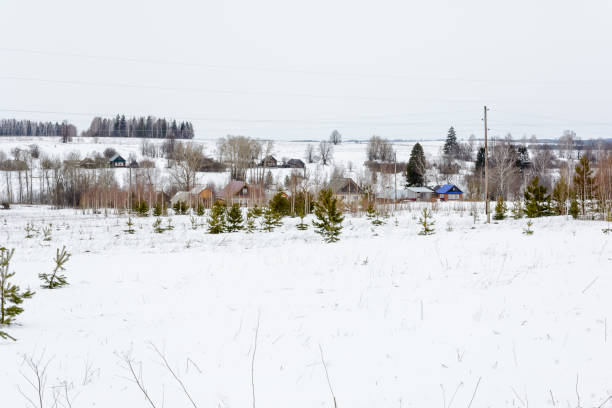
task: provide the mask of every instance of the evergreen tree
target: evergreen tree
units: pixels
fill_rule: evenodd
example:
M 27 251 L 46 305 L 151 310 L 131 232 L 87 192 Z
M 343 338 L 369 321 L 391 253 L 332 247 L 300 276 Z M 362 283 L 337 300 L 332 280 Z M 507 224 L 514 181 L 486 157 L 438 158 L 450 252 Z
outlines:
M 451 126 L 448 132 L 446 140 L 443 149 L 444 154 L 453 156 L 454 155 L 458 152 L 459 148 L 457 141 L 456 133 L 454 127 Z
M 475 169 L 477 170 L 484 171 L 485 163 L 485 151 L 484 147 L 480 147 L 478 150 L 475 163 Z
M 154 205 L 153 210 L 153 216 L 158 217 L 162 216 L 163 212 L 162 204 L 158 202 L 157 201 Z
M 196 214 L 199 216 L 203 216 L 205 211 L 204 206 L 200 201 L 197 205 L 196 210 Z
M 435 223 L 432 218 L 433 218 L 431 210 L 424 208 L 422 212 L 422 216 L 420 217 L 418 221 L 421 226 L 421 231 L 417 234 L 422 235 L 431 235 L 435 233 L 435 229 L 433 227 Z
M 318 199 L 314 204 L 314 213 L 318 221 L 313 220 L 313 224 L 316 232 L 322 236 L 325 242 L 329 243 L 338 241 L 342 228 L 342 223 L 344 218 L 340 209 L 338 209 L 338 203 L 337 199 L 333 194 L 331 189 L 325 189 L 320 191 Z
M 254 232 L 256 228 L 256 223 L 255 225 L 256 219 L 260 217 L 262 213 L 260 208 L 256 205 L 253 207 L 248 209 L 247 212 L 245 229 L 247 233 L 252 233 Z
M 123 231 L 129 234 L 134 234 L 135 231 L 133 227 L 134 225 L 133 220 L 132 222 L 131 217 L 128 217 L 128 221 L 127 219 L 126 224 L 128 228 L 129 229 L 127 229 Z
M 551 196 L 553 204 L 553 210 L 555 214 L 560 215 L 565 214 L 567 205 L 566 204 L 568 197 L 568 184 L 564 177 L 562 176 L 555 185 Z
M 24 309 L 20 306 L 24 300 L 32 297 L 35 294 L 29 290 L 21 291 L 20 287 L 11 283 L 10 280 L 16 273 L 9 271 L 10 261 L 14 254 L 14 249 L 9 250 L 0 246 L 0 338 L 5 339 L 17 340 L 7 333 L 1 330 L 2 327 L 12 324 L 17 316 L 22 313 Z
M 507 210 L 507 206 L 502 196 L 499 196 L 495 208 L 494 220 L 504 220 L 506 217 Z
M 575 168 L 574 182 L 574 186 L 577 197 L 580 202 L 580 207 L 583 217 L 586 213 L 587 202 L 592 199 L 595 186 L 595 179 L 593 176 L 593 170 L 591 169 L 589 161 L 586 156 L 582 156 Z
M 425 182 L 426 161 L 422 147 L 419 143 L 416 143 L 411 152 L 410 158 L 407 166 L 405 174 L 406 184 L 407 187 L 416 186 L 423 186 Z
M 523 217 L 524 213 L 522 203 L 518 198 L 513 204 L 512 210 L 512 215 L 514 219 L 519 219 Z
M 162 222 L 161 218 L 156 218 L 152 225 L 155 233 L 162 233 L 166 230 L 162 227 Z
M 143 200 L 140 201 L 140 202 L 136 204 L 136 211 L 139 216 L 144 216 L 144 217 L 148 216 L 149 212 L 149 208 L 147 203 Z
M 281 218 L 282 220 L 282 214 L 275 211 L 269 207 L 263 211 L 262 225 L 262 229 L 266 231 L 271 232 L 277 227 L 282 225 Z
M 366 217 L 371 221 L 372 225 L 377 226 L 384 224 L 384 221 L 380 218 L 380 214 L 376 209 L 373 203 L 370 202 L 366 210 Z
M 234 232 L 243 229 L 243 217 L 241 209 L 239 203 L 233 203 L 230 209 L 227 213 L 227 232 Z
M 268 204 L 269 208 L 274 212 L 282 215 L 283 216 L 289 216 L 291 209 L 291 204 L 290 202 L 283 192 L 279 191 L 271 199 Z
M 570 204 L 569 213 L 574 219 L 577 219 L 580 213 L 579 205 L 575 194 L 573 194 L 571 198 Z
M 60 252 L 59 247 L 56 251 L 56 255 L 54 259 L 55 264 L 55 268 L 51 274 L 41 273 L 40 272 L 39 277 L 43 282 L 42 288 L 51 289 L 58 288 L 63 286 L 68 285 L 67 279 L 65 275 L 59 274 L 60 271 L 64 271 L 65 269 L 64 264 L 70 259 L 71 255 L 64 246 Z
M 547 195 L 547 188 L 539 184 L 539 178 L 535 176 L 527 187 L 524 193 L 525 211 L 527 217 L 532 218 L 550 215 L 550 202 L 551 200 L 550 195 Z
M 174 213 L 177 215 L 184 215 L 187 213 L 188 207 L 186 202 L 179 200 L 173 206 Z
M 217 234 L 225 232 L 226 228 L 226 205 L 220 201 L 216 201 L 213 205 L 209 215 L 208 221 L 208 232 L 212 234 Z

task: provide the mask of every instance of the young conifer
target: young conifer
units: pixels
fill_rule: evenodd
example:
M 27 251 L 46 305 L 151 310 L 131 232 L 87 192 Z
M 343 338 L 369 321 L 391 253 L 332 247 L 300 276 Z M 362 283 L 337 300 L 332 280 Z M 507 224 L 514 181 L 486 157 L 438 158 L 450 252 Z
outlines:
M 128 217 L 126 224 L 128 228 L 129 229 L 127 229 L 123 231 L 129 234 L 134 234 L 135 230 L 133 228 L 134 224 L 130 217 Z
M 495 208 L 494 220 L 504 220 L 506 217 L 507 209 L 508 211 L 507 206 L 502 196 L 499 196 Z
M 65 270 L 64 264 L 70 259 L 71 255 L 64 246 L 60 252 L 59 247 L 56 251 L 56 255 L 54 259 L 55 266 L 53 272 L 49 274 L 44 273 L 40 273 L 39 277 L 43 282 L 42 288 L 51 289 L 58 288 L 63 286 L 68 285 L 67 279 L 65 275 L 60 274 L 60 272 Z
M 207 221 L 208 225 L 208 232 L 212 234 L 217 234 L 222 233 L 226 231 L 226 207 L 224 203 L 220 201 L 214 203 Z
M 227 213 L 227 232 L 234 232 L 243 229 L 243 225 L 242 224 L 244 220 L 240 206 L 238 203 L 233 203 L 230 209 Z
M 431 211 L 426 208 L 424 208 L 421 216 L 418 221 L 421 226 L 421 231 L 417 234 L 422 235 L 431 235 L 435 233 L 435 229 L 433 227 L 435 223 L 432 218 L 433 218 Z
M 32 297 L 35 293 L 29 290 L 21 291 L 20 287 L 10 282 L 10 279 L 16 274 L 9 270 L 11 258 L 14 256 L 14 249 L 9 250 L 0 246 L 0 338 L 5 339 L 17 340 L 6 332 L 2 330 L 2 326 L 7 326 L 13 323 L 16 317 L 23 312 L 23 308 L 20 306 L 24 300 Z
M 320 191 L 318 199 L 314 204 L 314 213 L 317 220 L 313 220 L 313 224 L 316 232 L 322 236 L 325 242 L 330 243 L 338 241 L 342 230 L 342 223 L 344 218 L 340 209 L 338 209 L 338 203 L 337 199 L 333 194 L 331 189 L 325 189 Z

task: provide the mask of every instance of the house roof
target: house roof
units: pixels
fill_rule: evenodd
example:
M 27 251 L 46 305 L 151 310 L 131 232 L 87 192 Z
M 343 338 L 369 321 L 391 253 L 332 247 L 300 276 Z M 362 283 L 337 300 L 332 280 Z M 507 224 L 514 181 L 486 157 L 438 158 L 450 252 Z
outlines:
M 418 193 L 433 193 L 433 190 L 427 187 L 408 187 L 405 189 Z
M 111 162 L 118 161 L 125 161 L 125 159 L 121 156 L 118 154 L 114 154 L 110 159 Z
M 446 184 L 436 188 L 435 191 L 438 194 L 462 194 L 462 192 L 458 187 L 453 184 Z
M 190 199 L 191 194 L 189 192 L 185 191 L 179 191 L 172 197 L 171 202 L 182 201 L 189 201 Z
M 241 191 L 243 187 L 247 186 L 245 182 L 244 181 L 232 180 L 220 191 L 219 196 L 223 197 L 230 196 L 230 197 L 235 195 Z
M 343 193 L 348 193 L 349 191 L 352 193 L 361 194 L 361 188 L 350 178 L 337 178 L 330 181 L 329 187 L 334 194 Z

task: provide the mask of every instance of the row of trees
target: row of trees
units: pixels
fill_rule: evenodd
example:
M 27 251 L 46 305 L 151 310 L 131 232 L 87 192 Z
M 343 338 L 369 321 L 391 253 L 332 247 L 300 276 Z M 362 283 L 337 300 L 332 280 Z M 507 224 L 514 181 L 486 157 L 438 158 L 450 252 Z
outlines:
M 61 123 L 55 122 L 39 122 L 27 120 L 3 119 L 0 122 L 0 136 L 58 136 L 68 138 L 76 137 L 77 131 L 75 126 L 65 121 Z
M 125 115 L 118 115 L 114 118 L 107 118 L 95 117 L 92 121 L 89 128 L 81 134 L 84 136 L 97 137 L 131 137 L 135 138 L 174 139 L 192 139 L 194 135 L 193 125 L 189 122 L 178 122 L 174 120 L 159 119 L 152 116 L 126 118 Z

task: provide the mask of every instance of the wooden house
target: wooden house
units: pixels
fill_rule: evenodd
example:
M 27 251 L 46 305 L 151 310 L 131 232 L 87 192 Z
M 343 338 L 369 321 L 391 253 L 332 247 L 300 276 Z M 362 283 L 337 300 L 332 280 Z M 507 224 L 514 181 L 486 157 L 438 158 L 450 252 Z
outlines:
M 332 191 L 334 195 L 338 198 L 342 199 L 344 202 L 349 203 L 358 201 L 363 193 L 362 189 L 358 186 L 356 182 L 350 178 L 335 178 L 329 183 L 329 187 Z
M 452 184 L 444 184 L 446 185 L 438 186 L 434 189 L 437 196 L 441 201 L 461 201 L 463 198 L 463 193 L 456 185 Z
M 263 198 L 263 192 L 259 187 L 250 185 L 243 181 L 232 180 L 221 190 L 217 196 L 217 199 L 224 201 L 228 205 L 235 203 L 246 206 L 251 205 L 249 204 L 260 202 Z
M 118 154 L 114 154 L 109 161 L 109 166 L 112 168 L 121 168 L 126 167 L 126 161 L 123 157 Z

